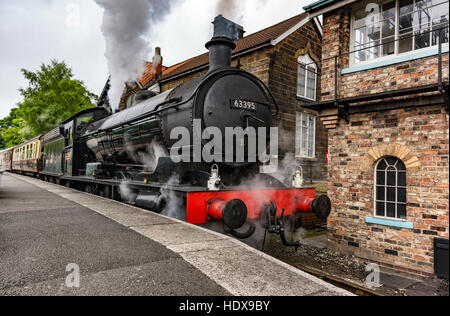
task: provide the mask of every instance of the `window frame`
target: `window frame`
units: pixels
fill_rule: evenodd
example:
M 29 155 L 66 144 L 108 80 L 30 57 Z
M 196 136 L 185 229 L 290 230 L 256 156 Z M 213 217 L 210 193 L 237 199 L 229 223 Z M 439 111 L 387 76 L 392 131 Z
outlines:
M 315 101 L 317 100 L 318 82 L 318 67 L 316 61 L 311 57 L 308 52 L 306 55 L 300 55 L 297 59 L 297 86 L 296 84 L 297 90 L 297 97 L 302 98 L 308 100 Z M 312 73 L 307 67 L 314 67 L 314 84 L 315 82 L 314 91 L 314 97 L 310 98 L 307 96 L 308 92 L 308 73 Z M 305 70 L 305 74 L 304 95 L 301 95 L 299 89 L 299 78 L 300 80 L 299 72 L 301 66 Z
M 296 120 L 295 143 L 295 153 L 296 158 L 305 159 L 316 159 L 317 157 L 316 147 L 317 129 L 317 116 L 313 114 L 305 112 L 296 112 Z M 309 123 L 307 128 L 308 132 L 307 136 L 307 151 L 309 151 L 309 146 L 312 146 L 312 156 L 302 155 L 301 147 L 303 142 L 303 128 L 302 124 L 304 120 L 304 116 L 314 118 L 313 129 L 314 136 L 310 138 L 310 128 Z M 299 139 L 298 136 L 298 131 L 299 127 L 301 131 Z M 299 114 L 300 116 L 300 126 L 299 123 Z M 312 144 L 309 143 L 312 138 Z
M 396 167 L 396 186 L 391 186 L 387 185 L 387 175 L 385 175 L 385 185 L 378 185 L 377 177 L 378 167 L 380 163 L 388 158 L 393 158 L 397 160 L 395 167 L 398 163 L 398 161 L 404 163 L 400 158 L 392 156 L 387 156 L 378 160 L 374 167 L 374 178 L 373 193 L 374 211 L 373 213 L 375 218 L 403 222 L 408 222 L 407 204 L 408 206 L 408 193 L 407 174 L 407 170 L 405 165 L 405 170 L 399 172 L 405 173 L 405 178 L 406 186 L 398 186 L 398 175 L 399 171 Z M 387 187 L 395 187 L 395 202 L 388 201 L 387 196 Z M 387 203 L 395 203 L 395 217 L 391 217 L 387 216 Z M 405 218 L 398 218 L 398 207 L 399 203 L 405 205 L 406 211 Z M 398 202 L 398 189 L 405 189 L 406 193 L 406 202 Z M 384 212 L 385 216 L 381 216 L 377 214 L 377 202 L 381 202 L 385 204 L 385 210 Z M 377 187 L 385 187 L 385 195 L 383 201 L 377 199 Z M 386 165 L 385 174 L 390 165 L 386 162 L 387 166 Z
M 430 39 L 430 46 L 399 53 L 400 33 L 400 0 L 395 0 L 395 17 L 394 46 L 394 53 L 390 55 L 382 56 L 364 61 L 358 62 L 355 61 L 355 53 L 351 53 L 349 59 L 350 63 L 350 67 L 367 65 L 376 62 L 383 62 L 399 56 L 405 56 L 433 49 L 439 45 L 437 44 L 433 45 L 432 37 L 434 32 L 432 31 L 433 27 L 432 20 L 429 22 L 430 29 L 429 33 Z M 366 0 L 353 6 L 352 9 L 350 23 L 350 52 L 354 52 L 355 48 L 356 35 L 354 31 L 355 23 L 355 12 L 363 8 L 370 3 L 370 0 Z M 414 35 L 415 29 L 413 24 L 411 32 L 412 38 L 412 47 L 415 48 L 415 36 Z M 432 4 L 429 8 L 433 8 L 448 2 L 447 0 L 443 0 L 443 2 L 436 4 Z M 379 3 L 384 4 L 390 2 L 392 0 L 379 0 Z M 414 1 L 412 14 L 416 13 L 415 6 L 415 0 Z M 380 44 L 378 47 L 382 48 L 381 42 L 384 38 L 380 37 Z M 444 46 L 448 46 L 449 42 L 441 44 Z

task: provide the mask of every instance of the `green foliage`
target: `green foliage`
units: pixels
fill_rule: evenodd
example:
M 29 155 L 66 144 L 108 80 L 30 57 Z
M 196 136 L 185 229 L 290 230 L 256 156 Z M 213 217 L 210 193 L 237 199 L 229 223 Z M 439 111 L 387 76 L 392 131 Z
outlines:
M 57 126 L 64 120 L 81 111 L 95 106 L 97 96 L 87 90 L 83 82 L 78 80 L 73 79 L 73 75 L 72 71 L 64 62 L 60 62 L 53 60 L 50 65 L 42 64 L 39 70 L 34 73 L 22 68 L 22 73 L 29 83 L 27 88 L 19 90 L 24 99 L 19 105 L 18 113 L 23 123 L 23 127 L 22 134 L 28 139 L 49 131 Z
M 18 109 L 11 109 L 10 115 L 5 118 L 0 120 L 0 149 L 10 148 L 22 143 L 25 140 L 22 133 L 23 123 L 21 119 L 18 115 Z

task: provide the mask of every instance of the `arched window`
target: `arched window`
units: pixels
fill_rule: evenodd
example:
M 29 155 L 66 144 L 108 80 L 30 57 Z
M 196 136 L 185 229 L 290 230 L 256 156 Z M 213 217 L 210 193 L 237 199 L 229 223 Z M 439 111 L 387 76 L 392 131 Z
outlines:
M 376 164 L 375 171 L 375 216 L 380 217 L 404 220 L 406 220 L 407 193 L 406 176 L 406 166 L 401 160 L 395 157 L 387 157 L 382 159 Z
M 297 94 L 300 97 L 305 98 L 316 101 L 317 77 L 317 66 L 313 59 L 308 55 L 299 56 L 298 61 L 298 71 Z

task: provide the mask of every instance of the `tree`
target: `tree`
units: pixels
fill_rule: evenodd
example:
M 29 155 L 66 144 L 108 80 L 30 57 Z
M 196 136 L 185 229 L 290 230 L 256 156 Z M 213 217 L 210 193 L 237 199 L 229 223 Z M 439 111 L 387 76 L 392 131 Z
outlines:
M 73 79 L 73 74 L 71 69 L 63 62 L 52 60 L 50 65 L 42 64 L 39 70 L 34 72 L 22 69 L 22 73 L 29 83 L 27 88 L 19 90 L 24 99 L 23 103 L 19 103 L 18 115 L 22 119 L 24 127 L 22 131 L 24 135 L 27 139 L 49 131 L 57 126 L 66 119 L 79 112 L 88 108 L 94 107 L 97 99 L 96 95 L 88 91 L 83 82 L 78 80 Z
M 13 147 L 23 142 L 24 140 L 22 131 L 23 127 L 23 123 L 21 119 L 18 115 L 18 109 L 14 108 L 6 118 L 0 120 L 0 149 L 3 149 Z

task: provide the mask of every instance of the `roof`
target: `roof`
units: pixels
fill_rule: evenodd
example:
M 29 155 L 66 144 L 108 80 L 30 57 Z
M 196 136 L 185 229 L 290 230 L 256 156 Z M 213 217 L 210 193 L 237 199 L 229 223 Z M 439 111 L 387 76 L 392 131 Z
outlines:
M 307 13 L 303 13 L 298 15 L 267 28 L 236 41 L 236 48 L 233 52 L 234 55 L 259 47 L 265 44 L 278 43 L 277 40 L 288 32 L 292 30 L 292 32 L 296 30 L 301 26 L 300 23 L 306 24 L 307 20 Z M 209 64 L 209 54 L 205 53 L 196 57 L 195 57 L 182 62 L 165 70 L 161 79 L 167 79 Z
M 142 86 L 146 86 L 149 82 L 151 82 L 153 78 L 155 78 L 156 75 L 153 69 L 153 64 L 150 62 L 145 62 L 145 69 L 142 75 L 140 80 L 139 80 Z M 167 67 L 163 66 L 162 69 L 163 71 L 167 69 Z

